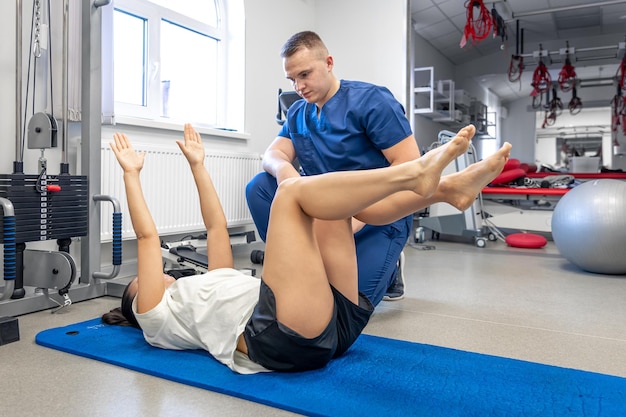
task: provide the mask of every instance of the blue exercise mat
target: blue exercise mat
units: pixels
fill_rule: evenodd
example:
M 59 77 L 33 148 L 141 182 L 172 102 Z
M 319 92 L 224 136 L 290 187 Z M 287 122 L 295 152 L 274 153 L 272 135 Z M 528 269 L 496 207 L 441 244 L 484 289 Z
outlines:
M 333 361 L 324 369 L 295 374 L 271 373 L 248 375 L 235 374 L 204 351 L 172 351 L 151 347 L 144 340 L 141 332 L 134 328 L 104 325 L 97 319 L 43 331 L 36 336 L 36 342 L 40 345 L 112 364 L 177 382 L 311 416 L 447 416 L 626 416 L 626 378 L 564 368 L 367 335 L 362 335 L 345 355 Z

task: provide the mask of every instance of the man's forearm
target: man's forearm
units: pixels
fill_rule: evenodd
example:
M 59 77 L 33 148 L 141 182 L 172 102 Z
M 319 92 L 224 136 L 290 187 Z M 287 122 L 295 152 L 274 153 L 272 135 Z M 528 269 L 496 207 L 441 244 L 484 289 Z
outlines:
M 267 152 L 266 153 L 263 158 L 262 165 L 264 170 L 276 178 L 279 184 L 286 179 L 300 176 L 299 172 L 296 169 L 291 161 L 287 160 L 286 156 L 275 151 Z

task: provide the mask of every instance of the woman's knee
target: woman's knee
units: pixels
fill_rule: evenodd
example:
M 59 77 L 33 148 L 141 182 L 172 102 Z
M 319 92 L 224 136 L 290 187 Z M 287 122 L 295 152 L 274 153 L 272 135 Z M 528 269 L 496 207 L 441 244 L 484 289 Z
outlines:
M 282 181 L 278 186 L 276 193 L 276 199 L 279 195 L 282 196 L 289 196 L 293 197 L 298 193 L 300 181 L 301 177 L 292 177 L 294 178 L 289 178 Z
M 278 186 L 272 205 L 272 211 L 281 210 L 286 210 L 287 208 L 300 207 L 299 195 L 300 193 L 300 177 L 295 178 L 289 178 L 281 182 Z

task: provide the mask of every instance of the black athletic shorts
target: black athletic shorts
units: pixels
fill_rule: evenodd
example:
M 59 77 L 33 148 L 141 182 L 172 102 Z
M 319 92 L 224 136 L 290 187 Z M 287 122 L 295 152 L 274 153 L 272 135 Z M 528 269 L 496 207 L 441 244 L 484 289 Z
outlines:
M 259 301 L 246 327 L 244 334 L 250 359 L 268 369 L 279 371 L 291 372 L 315 369 L 323 367 L 333 358 L 340 356 L 352 345 L 368 322 L 370 317 L 374 310 L 373 306 L 363 294 L 359 294 L 359 306 L 353 303 L 331 286 L 334 298 L 335 308 L 329 324 L 320 335 L 312 339 L 306 338 L 284 325 L 278 322 L 276 318 L 276 306 L 274 292 L 261 280 Z

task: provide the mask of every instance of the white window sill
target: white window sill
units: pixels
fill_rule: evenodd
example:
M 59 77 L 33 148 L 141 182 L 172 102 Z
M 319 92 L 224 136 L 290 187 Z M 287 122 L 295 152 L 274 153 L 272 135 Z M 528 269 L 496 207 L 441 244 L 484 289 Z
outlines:
M 145 119 L 122 116 L 115 116 L 115 125 L 125 125 L 155 129 L 176 131 L 181 133 L 184 129 L 184 124 L 175 121 L 157 120 Z M 251 134 L 232 130 L 209 127 L 204 127 L 200 125 L 194 125 L 195 130 L 202 135 L 208 135 L 226 138 L 249 140 L 251 136 Z

